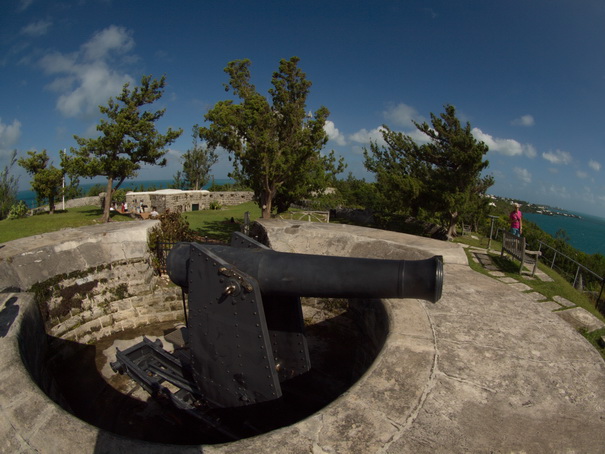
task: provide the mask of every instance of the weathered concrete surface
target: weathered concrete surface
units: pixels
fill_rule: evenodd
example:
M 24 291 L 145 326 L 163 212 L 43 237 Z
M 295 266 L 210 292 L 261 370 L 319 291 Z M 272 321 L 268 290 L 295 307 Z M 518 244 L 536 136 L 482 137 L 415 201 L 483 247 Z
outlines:
M 364 376 L 345 394 L 322 411 L 301 422 L 258 437 L 216 446 L 165 446 L 122 439 L 85 424 L 60 409 L 37 388 L 22 365 L 18 347 L 19 338 L 42 347 L 41 332 L 35 329 L 37 313 L 27 304 L 27 294 L 4 294 L 11 305 L 1 307 L 0 329 L 7 323 L 6 334 L 0 340 L 0 452 L 69 452 L 94 453 L 203 452 L 207 454 L 263 452 L 315 453 L 365 453 L 568 452 L 601 453 L 605 444 L 605 364 L 598 354 L 573 328 L 546 307 L 504 283 L 470 270 L 463 250 L 456 245 L 389 232 L 345 226 L 307 224 L 284 221 L 262 221 L 273 248 L 280 251 L 413 259 L 439 254 L 445 257 L 445 281 L 442 299 L 435 305 L 415 300 L 384 300 L 390 320 L 390 331 L 382 352 Z
M 546 307 L 504 284 L 472 271 L 456 253 L 454 245 L 435 242 L 435 248 L 446 246 L 441 250 L 425 249 L 445 256 L 445 280 L 442 300 L 435 305 L 418 301 L 388 301 L 393 317 L 392 331 L 384 353 L 350 393 L 373 397 L 371 416 L 353 417 L 354 412 L 345 411 L 338 424 L 319 415 L 311 418 L 317 428 L 307 441 L 315 452 L 379 452 L 398 453 L 439 452 L 602 452 L 605 444 L 605 363 L 585 339 Z M 313 251 L 338 242 L 331 240 L 328 227 L 318 225 L 297 231 L 293 226 L 284 227 L 272 222 L 263 222 L 273 247 L 278 250 Z M 399 374 L 408 375 L 411 371 L 429 371 L 425 379 L 398 381 Z M 391 355 L 389 350 L 393 344 L 404 345 L 405 356 Z M 397 396 L 399 391 L 410 400 L 404 409 Z M 261 440 L 253 440 L 249 446 L 259 450 Z M 400 235 L 399 243 L 408 244 L 407 235 Z M 371 236 L 376 239 L 382 238 L 382 232 L 374 231 Z M 389 233 L 385 237 L 395 242 L 397 234 Z M 366 234 L 357 229 L 364 243 Z M 325 253 L 337 253 L 332 246 Z
M 148 230 L 160 221 L 140 221 L 138 222 L 117 222 L 81 228 L 69 228 L 58 231 L 12 241 L 0 245 L 0 291 L 7 289 L 15 289 L 28 290 L 34 283 L 46 280 L 53 276 L 121 260 L 126 260 L 137 257 L 144 257 L 147 253 L 147 245 L 145 240 Z

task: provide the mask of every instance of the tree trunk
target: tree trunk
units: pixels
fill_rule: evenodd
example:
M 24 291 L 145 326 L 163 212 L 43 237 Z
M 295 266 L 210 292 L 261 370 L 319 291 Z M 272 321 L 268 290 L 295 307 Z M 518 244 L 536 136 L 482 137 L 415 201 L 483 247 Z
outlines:
M 271 219 L 272 205 L 273 198 L 270 191 L 263 191 L 260 196 L 261 202 L 260 206 L 261 208 L 261 215 L 262 219 Z
M 448 239 L 452 239 L 457 236 L 456 227 L 456 225 L 458 221 L 458 212 L 450 212 L 450 223 L 447 234 Z
M 110 210 L 112 198 L 113 186 L 113 178 L 108 177 L 104 204 L 104 210 L 102 220 L 102 222 L 106 223 L 110 221 Z
M 55 212 L 55 208 L 54 197 L 49 197 L 49 214 L 54 214 Z

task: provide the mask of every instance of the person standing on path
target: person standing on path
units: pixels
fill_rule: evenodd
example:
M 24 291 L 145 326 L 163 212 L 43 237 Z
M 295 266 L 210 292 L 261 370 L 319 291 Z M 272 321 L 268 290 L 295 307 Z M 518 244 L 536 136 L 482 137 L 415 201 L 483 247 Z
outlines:
M 516 203 L 513 203 L 514 208 L 511 212 L 509 216 L 510 221 L 511 225 L 511 229 L 510 232 L 514 235 L 521 236 L 522 232 L 522 214 L 520 210 L 520 204 Z

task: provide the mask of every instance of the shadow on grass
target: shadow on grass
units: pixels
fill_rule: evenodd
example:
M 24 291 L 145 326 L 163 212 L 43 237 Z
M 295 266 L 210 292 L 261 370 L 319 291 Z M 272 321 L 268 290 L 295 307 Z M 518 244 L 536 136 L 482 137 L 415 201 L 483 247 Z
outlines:
M 87 217 L 101 217 L 103 214 L 103 210 L 99 208 L 91 208 L 89 209 L 85 209 L 81 211 L 82 214 Z M 111 212 L 111 217 L 113 217 L 115 213 Z
M 498 255 L 496 256 L 492 256 L 492 259 L 495 265 L 499 267 L 502 272 L 514 274 L 519 274 L 519 266 L 521 265 L 511 259 Z
M 212 221 L 206 222 L 203 226 L 196 229 L 195 232 L 201 236 L 226 242 L 230 241 L 233 232 L 240 231 L 241 224 L 241 220 L 236 220 L 233 218 L 226 218 L 221 221 Z

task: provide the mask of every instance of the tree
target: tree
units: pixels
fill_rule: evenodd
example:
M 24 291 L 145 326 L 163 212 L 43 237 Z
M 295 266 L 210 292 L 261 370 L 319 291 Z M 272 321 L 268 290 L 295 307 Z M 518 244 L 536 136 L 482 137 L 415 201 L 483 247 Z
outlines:
M 183 168 L 182 175 L 185 185 L 188 189 L 199 190 L 209 182 L 209 176 L 210 168 L 217 162 L 218 158 L 216 151 L 216 146 L 212 146 L 198 142 L 198 136 L 199 126 L 195 125 L 193 129 L 193 145 L 191 149 L 184 153 L 182 157 L 183 161 Z
M 432 128 L 426 122 L 422 124 L 414 123 L 418 129 L 429 137 L 430 142 L 420 147 L 420 160 L 430 165 L 430 190 L 431 198 L 437 211 L 443 213 L 445 219 L 449 220 L 448 231 L 448 237 L 456 236 L 456 226 L 460 214 L 464 212 L 473 195 L 473 190 L 481 186 L 480 181 L 481 172 L 488 167 L 489 162 L 482 159 L 489 149 L 485 143 L 477 141 L 471 131 L 471 126 L 468 121 L 463 128 L 456 116 L 455 108 L 450 105 L 445 105 L 445 112 L 438 117 L 431 113 Z M 488 179 L 483 182 L 483 195 L 494 179 Z
M 364 164 L 367 169 L 375 174 L 376 188 L 380 196 L 377 200 L 379 204 L 376 208 L 383 211 L 400 212 L 417 216 L 420 208 L 424 205 L 422 197 L 426 192 L 426 186 L 430 166 L 418 158 L 419 148 L 412 138 L 402 133 L 393 131 L 384 124 L 381 130 L 386 146 L 379 146 L 377 142 L 371 142 L 370 150 L 364 149 Z
M 414 122 L 415 126 L 428 137 L 429 143 L 417 145 L 410 136 L 392 131 L 385 126 L 382 134 L 387 146 L 382 147 L 372 144 L 369 152 L 365 149 L 366 167 L 376 174 L 379 188 L 385 199 L 391 201 L 394 207 L 406 207 L 414 212 L 421 209 L 439 214 L 448 232 L 448 237 L 456 236 L 456 225 L 461 214 L 478 209 L 478 200 L 493 183 L 492 176 L 482 177 L 481 172 L 489 165 L 488 161 L 482 159 L 488 150 L 487 145 L 476 140 L 472 134 L 470 123 L 462 127 L 453 106 L 445 105 L 445 112 L 438 116 L 431 114 L 431 124 Z
M 83 192 L 79 184 L 79 176 L 76 171 L 76 167 L 72 163 L 73 157 L 70 156 L 63 151 L 60 151 L 61 167 L 63 174 L 63 181 L 62 194 L 64 198 L 68 200 L 80 197 L 82 198 Z
M 63 171 L 59 168 L 54 167 L 50 162 L 46 150 L 41 151 L 43 152 L 27 151 L 29 158 L 20 158 L 18 161 L 19 165 L 25 169 L 32 177 L 31 184 L 32 190 L 36 192 L 38 205 L 43 204 L 45 200 L 48 200 L 50 214 L 54 214 L 55 210 L 55 201 L 61 194 L 63 179 Z
M 257 92 L 250 80 L 250 60 L 236 60 L 229 63 L 225 69 L 230 78 L 225 87 L 227 91 L 231 89 L 242 102 L 236 105 L 232 100 L 220 101 L 204 116 L 211 126 L 199 128 L 200 138 L 205 139 L 210 146 L 220 146 L 232 153 L 234 160 L 234 171 L 230 176 L 253 190 L 258 199 L 263 218 L 270 218 L 275 200 L 279 193 L 283 199 L 280 205 L 285 206 L 294 198 L 309 194 L 314 190 L 322 189 L 327 180 L 321 177 L 327 172 L 334 172 L 338 170 L 329 166 L 333 163 L 333 153 L 327 158 L 320 153 L 328 138 L 323 128 L 329 113 L 327 108 L 321 107 L 313 114 L 306 114 L 306 101 L 311 84 L 298 66 L 299 58 L 294 56 L 288 60 L 280 60 L 278 71 L 272 75 L 272 87 L 269 91 L 272 102 Z
M 175 141 L 182 133 L 181 129 L 174 131 L 170 127 L 164 135 L 157 131 L 155 123 L 164 115 L 165 109 L 155 111 L 143 110 L 146 105 L 154 103 L 163 95 L 165 84 L 165 76 L 158 80 L 152 80 L 151 76 L 142 76 L 140 85 L 130 89 L 128 83 L 124 85 L 121 94 L 114 99 L 110 97 L 107 106 L 99 106 L 100 112 L 108 118 L 101 119 L 97 129 L 101 134 L 96 138 L 85 138 L 74 136 L 80 148 L 71 150 L 73 157 L 71 165 L 77 174 L 86 177 L 105 176 L 107 180 L 103 220 L 108 223 L 113 191 L 121 185 L 125 179 L 135 177 L 142 164 L 165 166 L 166 162 L 164 156 L 167 151 L 165 147 Z
M 19 178 L 11 174 L 12 168 L 17 161 L 16 156 L 18 150 L 13 150 L 8 162 L 8 163 L 0 173 L 0 220 L 5 219 L 8 215 L 12 206 L 17 202 L 18 182 Z

